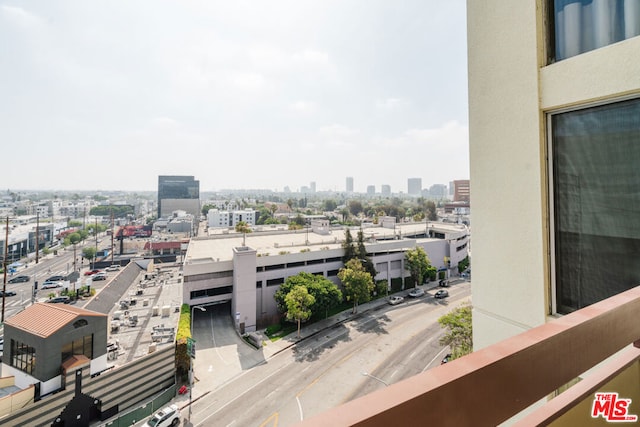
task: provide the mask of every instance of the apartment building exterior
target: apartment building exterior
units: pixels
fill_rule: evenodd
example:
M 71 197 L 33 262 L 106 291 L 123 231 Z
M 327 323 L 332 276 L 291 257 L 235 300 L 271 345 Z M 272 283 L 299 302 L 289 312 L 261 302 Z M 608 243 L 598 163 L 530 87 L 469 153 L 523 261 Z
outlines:
M 209 228 L 223 228 L 232 227 L 242 221 L 251 226 L 255 226 L 259 212 L 252 209 L 237 210 L 231 211 L 223 211 L 216 209 L 210 209 L 207 215 L 207 223 Z
M 640 150 L 640 1 L 528 1 L 492 0 L 488 2 L 468 1 L 468 40 L 470 148 L 474 234 L 473 268 L 474 346 L 479 349 L 619 293 L 640 284 L 640 268 L 634 259 L 640 245 L 640 175 L 637 168 Z

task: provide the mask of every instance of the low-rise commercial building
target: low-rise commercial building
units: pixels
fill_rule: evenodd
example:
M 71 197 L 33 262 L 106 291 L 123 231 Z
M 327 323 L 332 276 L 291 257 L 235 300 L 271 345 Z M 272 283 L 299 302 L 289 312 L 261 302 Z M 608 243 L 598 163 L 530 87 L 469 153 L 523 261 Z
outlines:
M 338 272 L 343 266 L 342 258 L 344 250 L 341 245 L 345 238 L 345 230 L 339 229 L 316 234 L 312 229 L 255 233 L 244 235 L 235 233 L 192 239 L 185 257 L 183 301 L 191 305 L 198 305 L 230 302 L 230 313 L 235 319 L 239 330 L 249 332 L 272 323 L 278 316 L 274 295 L 286 278 L 304 271 L 314 274 L 320 274 L 339 285 Z M 385 221 L 389 228 L 380 226 L 363 229 L 366 249 L 377 271 L 376 280 L 386 280 L 390 288 L 392 279 L 408 276 L 404 259 L 407 250 L 420 246 L 424 248 L 433 266 L 450 274 L 457 274 L 457 264 L 468 256 L 468 230 L 464 225 L 436 223 L 426 223 L 395 225 Z

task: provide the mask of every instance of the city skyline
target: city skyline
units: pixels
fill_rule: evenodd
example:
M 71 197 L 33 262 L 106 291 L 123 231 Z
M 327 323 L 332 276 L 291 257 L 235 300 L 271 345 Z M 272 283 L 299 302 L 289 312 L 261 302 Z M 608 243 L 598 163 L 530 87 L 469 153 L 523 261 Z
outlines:
M 315 182 L 317 191 L 344 191 L 346 176 L 353 176 L 355 192 L 365 192 L 368 185 L 390 185 L 393 192 L 406 191 L 406 177 L 421 177 L 425 186 L 469 178 L 465 4 L 412 0 L 400 7 L 380 1 L 316 1 L 306 2 L 284 1 L 273 4 L 210 1 L 203 3 L 142 2 L 134 3 L 100 2 L 80 5 L 70 2 L 8 1 L 0 5 L 0 39 L 5 41 L 0 76 L 0 138 L 10 154 L 3 163 L 2 181 L 6 189 L 76 191 L 155 191 L 159 175 L 196 175 L 203 191 L 240 188 L 256 188 L 282 191 L 286 185 L 295 190 Z

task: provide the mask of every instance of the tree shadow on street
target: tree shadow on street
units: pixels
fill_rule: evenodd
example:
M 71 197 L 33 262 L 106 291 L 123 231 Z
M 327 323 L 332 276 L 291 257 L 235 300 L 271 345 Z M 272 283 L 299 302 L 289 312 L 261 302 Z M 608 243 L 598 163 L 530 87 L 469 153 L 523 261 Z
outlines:
M 369 313 L 365 313 L 359 317 L 355 323 L 356 331 L 363 333 L 374 333 L 378 335 L 384 334 L 388 334 L 386 327 L 387 323 L 390 321 L 389 317 L 385 314 L 377 316 L 375 312 L 371 312 Z
M 324 330 L 312 337 L 305 340 L 297 345 L 293 349 L 293 354 L 296 362 L 310 362 L 318 360 L 324 352 L 331 349 L 338 343 L 351 341 L 349 334 L 349 329 L 340 323 L 329 329 Z

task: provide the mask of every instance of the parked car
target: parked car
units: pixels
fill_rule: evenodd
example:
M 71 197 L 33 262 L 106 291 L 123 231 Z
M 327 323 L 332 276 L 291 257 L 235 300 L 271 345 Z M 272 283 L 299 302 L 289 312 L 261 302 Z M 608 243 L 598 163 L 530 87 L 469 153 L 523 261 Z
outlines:
M 5 296 L 5 297 L 14 296 L 16 295 L 16 292 L 12 291 L 4 291 L 0 290 L 0 297 Z
M 47 278 L 45 282 L 49 281 L 54 282 L 62 281 L 66 280 L 66 277 L 61 275 L 55 275 L 48 278 Z
M 60 303 L 69 304 L 70 302 L 70 297 L 66 296 L 60 296 L 49 299 L 45 302 L 50 303 Z
M 106 273 L 102 272 L 100 272 L 91 276 L 92 281 L 97 281 L 106 280 L 107 278 L 107 277 Z
M 44 282 L 43 283 L 40 288 L 43 289 L 51 289 L 61 287 L 63 286 L 63 282 L 59 281 L 52 281 L 48 280 Z
M 174 404 L 164 408 L 155 414 L 145 423 L 144 427 L 161 427 L 176 426 L 180 423 L 180 419 L 181 415 L 177 405 Z
M 441 364 L 443 364 L 448 363 L 451 359 L 451 354 L 449 353 L 450 354 L 446 354 L 444 358 L 442 359 Z
M 108 271 L 119 271 L 120 269 L 120 265 L 119 265 L 116 264 L 108 266 L 105 270 Z
M 30 277 L 25 275 L 20 275 L 12 278 L 7 282 L 12 284 L 15 283 L 28 282 L 30 279 Z
M 441 289 L 434 294 L 434 298 L 439 299 L 445 298 L 449 296 L 449 294 L 447 290 Z
M 439 286 L 442 287 L 449 287 L 450 285 L 448 281 L 449 280 L 445 280 L 443 279 L 439 281 Z
M 402 303 L 404 300 L 404 298 L 400 296 L 391 296 L 389 299 L 389 304 L 394 305 L 396 305 Z
M 89 276 L 102 272 L 102 270 L 98 269 L 92 269 L 94 270 L 90 270 L 84 273 L 85 276 Z
M 424 290 L 419 288 L 416 288 L 409 292 L 408 296 L 413 298 L 417 298 L 422 296 L 425 294 Z

